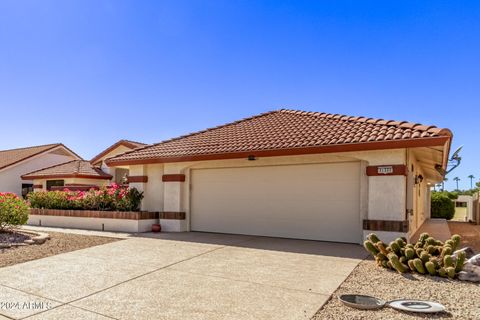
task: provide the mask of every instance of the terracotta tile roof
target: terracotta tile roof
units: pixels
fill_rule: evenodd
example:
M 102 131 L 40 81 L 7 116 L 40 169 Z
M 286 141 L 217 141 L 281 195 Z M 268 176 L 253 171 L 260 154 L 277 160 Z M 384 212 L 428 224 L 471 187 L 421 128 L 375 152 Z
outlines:
M 135 149 L 141 147 L 146 146 L 146 144 L 139 142 L 124 139 L 117 141 L 117 142 L 101 152 L 90 160 L 91 164 L 96 164 L 100 159 L 115 149 L 120 146 L 124 146 L 131 149 Z
M 344 151 L 362 150 L 383 149 L 406 146 L 406 142 L 443 144 L 452 137 L 450 130 L 403 121 L 396 121 L 313 112 L 308 112 L 283 109 L 262 114 L 217 127 L 194 133 L 140 148 L 109 159 L 107 163 L 111 165 L 185 161 L 207 159 L 234 158 L 250 154 L 257 155 L 278 155 L 285 154 L 279 151 L 291 150 L 291 154 L 299 154 Z
M 56 148 L 61 146 L 68 150 L 80 159 L 82 159 L 72 151 L 64 146 L 63 144 L 59 143 L 54 143 L 56 144 L 51 144 L 36 146 L 13 149 L 0 151 L 0 170 L 25 160 L 32 157 Z
M 88 161 L 84 160 L 74 160 L 72 161 L 49 167 L 38 170 L 22 175 L 22 179 L 25 180 L 43 179 L 50 178 L 62 178 L 73 177 L 95 179 L 105 179 L 107 180 L 112 178 L 112 176 L 102 171 L 101 169 L 94 166 Z

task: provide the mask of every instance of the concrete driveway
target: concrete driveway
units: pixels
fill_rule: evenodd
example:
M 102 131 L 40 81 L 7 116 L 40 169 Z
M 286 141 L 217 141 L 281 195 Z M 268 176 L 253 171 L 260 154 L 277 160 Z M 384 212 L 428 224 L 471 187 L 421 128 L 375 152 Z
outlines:
M 0 269 L 0 319 L 237 319 L 310 319 L 357 265 L 366 256 L 361 246 L 344 244 L 246 236 L 203 233 L 179 233 L 134 237 L 108 244 L 63 254 Z

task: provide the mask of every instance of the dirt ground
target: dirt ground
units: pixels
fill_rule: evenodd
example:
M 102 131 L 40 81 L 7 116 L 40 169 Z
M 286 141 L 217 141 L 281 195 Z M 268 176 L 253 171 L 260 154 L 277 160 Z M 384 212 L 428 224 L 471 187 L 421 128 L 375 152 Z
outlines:
M 0 249 L 0 267 L 3 267 L 41 258 L 72 251 L 121 240 L 113 238 L 94 236 L 87 236 L 83 235 L 49 232 L 51 239 L 47 240 L 44 244 L 38 245 L 31 245 L 4 249 Z
M 459 234 L 462 238 L 462 243 L 464 247 L 467 246 L 471 247 L 476 253 L 480 253 L 480 225 L 476 225 L 465 222 L 458 222 L 448 221 L 448 225 L 452 235 L 455 234 Z

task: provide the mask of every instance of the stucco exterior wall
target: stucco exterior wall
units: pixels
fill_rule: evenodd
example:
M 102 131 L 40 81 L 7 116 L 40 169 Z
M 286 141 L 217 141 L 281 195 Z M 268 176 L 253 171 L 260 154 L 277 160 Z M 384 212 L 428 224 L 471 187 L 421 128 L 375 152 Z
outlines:
M 165 187 L 162 181 L 162 177 L 164 173 L 164 168 L 163 164 L 154 164 L 150 165 L 144 165 L 132 166 L 129 168 L 130 172 L 130 176 L 148 176 L 148 183 L 130 183 L 130 186 L 138 189 L 139 191 L 144 192 L 144 199 L 142 203 L 141 209 L 147 211 L 164 211 L 164 189 Z
M 97 162 L 101 162 L 101 169 L 105 172 L 113 175 L 115 172 L 115 168 L 111 168 L 107 166 L 104 162 L 104 160 L 112 157 L 132 150 L 132 149 L 122 145 L 121 145 L 116 148 L 105 155 L 98 160 Z
M 8 167 L 0 171 L 0 192 L 13 192 L 20 196 L 22 191 L 22 183 L 33 183 L 33 181 L 22 180 L 21 177 L 24 174 L 47 167 L 63 163 L 76 159 L 75 157 L 71 156 L 61 155 L 49 153 L 45 153 L 31 158 L 14 166 Z
M 413 236 L 425 221 L 430 218 L 430 187 L 426 178 L 426 174 L 416 156 L 415 150 L 411 150 L 407 151 L 408 166 L 409 173 L 407 180 L 407 203 L 409 226 L 409 236 Z M 419 180 L 415 181 L 415 178 L 420 176 L 424 176 L 423 182 Z
M 455 220 L 459 220 L 466 221 L 472 221 L 474 220 L 473 209 L 473 197 L 471 196 L 465 195 L 461 195 L 453 202 L 465 202 L 467 205 L 467 207 L 459 207 L 455 206 L 455 215 L 453 219 Z
M 115 219 L 99 218 L 69 217 L 61 216 L 29 215 L 28 225 L 38 226 L 57 227 L 106 231 L 110 231 L 134 233 L 151 231 L 152 227 L 152 224 L 158 223 L 158 219 L 138 220 Z
M 108 185 L 110 182 L 110 180 L 100 179 L 96 179 L 74 178 L 60 178 L 56 179 L 50 178 L 52 179 L 35 179 L 33 182 L 34 185 L 42 185 L 42 189 L 41 190 L 46 190 L 46 184 L 47 180 L 64 180 L 64 184 L 66 185 L 71 184 L 77 184 L 92 185 L 99 186 L 99 187 Z M 36 189 L 36 192 L 40 190 Z
M 184 162 L 129 166 L 131 176 L 148 176 L 148 183 L 131 183 L 132 186 L 144 192 L 145 198 L 142 204 L 142 210 L 166 212 L 186 212 L 186 220 L 180 221 L 167 221 L 161 226 L 168 226 L 169 231 L 190 231 L 190 170 L 201 168 L 220 168 L 254 166 L 263 166 L 297 164 L 323 163 L 349 161 L 360 161 L 361 165 L 360 176 L 360 219 L 404 221 L 406 217 L 407 178 L 403 176 L 367 176 L 365 170 L 366 166 L 385 165 L 407 165 L 407 151 L 403 149 L 355 152 L 292 156 L 270 157 L 260 157 L 253 161 L 245 159 L 212 160 L 206 161 Z M 185 174 L 185 182 L 162 182 L 162 174 Z M 394 237 L 400 235 L 407 236 L 403 233 L 387 233 Z
M 190 207 L 189 200 L 189 170 L 193 168 L 205 168 L 251 166 L 274 165 L 308 163 L 322 163 L 348 161 L 357 160 L 363 162 L 363 169 L 368 165 L 384 165 L 405 164 L 405 151 L 401 149 L 397 150 L 356 152 L 332 154 L 326 154 L 260 158 L 255 161 L 247 161 L 246 159 L 224 160 L 197 162 L 165 164 L 165 172 L 174 173 L 184 173 L 186 176 L 186 181 L 183 187 L 183 193 L 181 201 L 176 198 L 166 195 L 165 202 L 173 201 L 177 207 L 182 208 L 187 214 L 187 221 L 189 218 L 189 211 Z M 359 191 L 362 196 L 361 201 L 361 219 L 400 220 L 404 220 L 405 206 L 405 177 L 394 176 L 376 177 L 367 177 L 364 170 L 361 171 L 361 186 Z
M 473 219 L 472 219 L 477 225 L 480 224 L 480 191 L 473 196 L 473 208 L 472 213 Z

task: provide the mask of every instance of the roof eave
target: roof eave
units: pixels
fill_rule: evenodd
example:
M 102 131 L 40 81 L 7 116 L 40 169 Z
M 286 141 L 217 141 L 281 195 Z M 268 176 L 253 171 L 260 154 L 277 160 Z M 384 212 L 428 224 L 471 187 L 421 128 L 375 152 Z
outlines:
M 443 160 L 442 166 L 444 170 L 444 172 L 446 172 L 448 164 L 450 151 L 453 138 L 453 134 L 452 133 L 449 137 L 449 138 L 444 145 L 444 149 Z
M 120 140 L 114 144 L 104 150 L 90 160 L 91 165 L 92 164 L 96 164 L 100 162 L 100 159 L 106 155 L 120 146 L 124 146 L 131 149 L 135 149 L 139 147 L 139 146 L 131 142 L 123 140 Z
M 451 134 L 444 136 L 403 140 L 378 141 L 358 143 L 331 145 L 312 147 L 307 147 L 284 149 L 262 150 L 243 151 L 239 152 L 224 153 L 171 157 L 143 159 L 123 160 L 108 159 L 105 161 L 108 166 L 113 166 L 136 165 L 162 163 L 184 162 L 189 161 L 216 160 L 243 158 L 252 155 L 260 157 L 299 155 L 328 153 L 362 151 L 382 150 L 393 149 L 419 147 L 444 146 L 451 141 Z
M 30 159 L 55 150 L 59 148 L 64 148 L 68 152 L 74 157 L 78 158 L 78 160 L 82 160 L 83 159 L 69 148 L 67 147 L 62 143 L 57 143 L 59 144 L 52 144 L 52 146 L 44 150 L 38 152 L 27 157 L 23 158 L 4 166 L 0 167 L 0 171 L 16 165 L 24 162 Z
M 106 180 L 110 180 L 114 177 L 111 175 L 107 175 L 107 174 L 103 176 L 92 175 L 80 174 L 54 174 L 50 175 L 25 175 L 21 176 L 22 180 L 28 180 L 49 179 L 70 178 L 82 178 L 89 179 Z
M 62 143 L 59 143 L 61 144 L 57 147 L 55 148 L 62 147 L 68 151 L 73 156 L 77 158 L 76 160 L 84 160 L 81 156 L 76 153 L 71 149 Z M 55 149 L 54 147 L 53 149 Z

